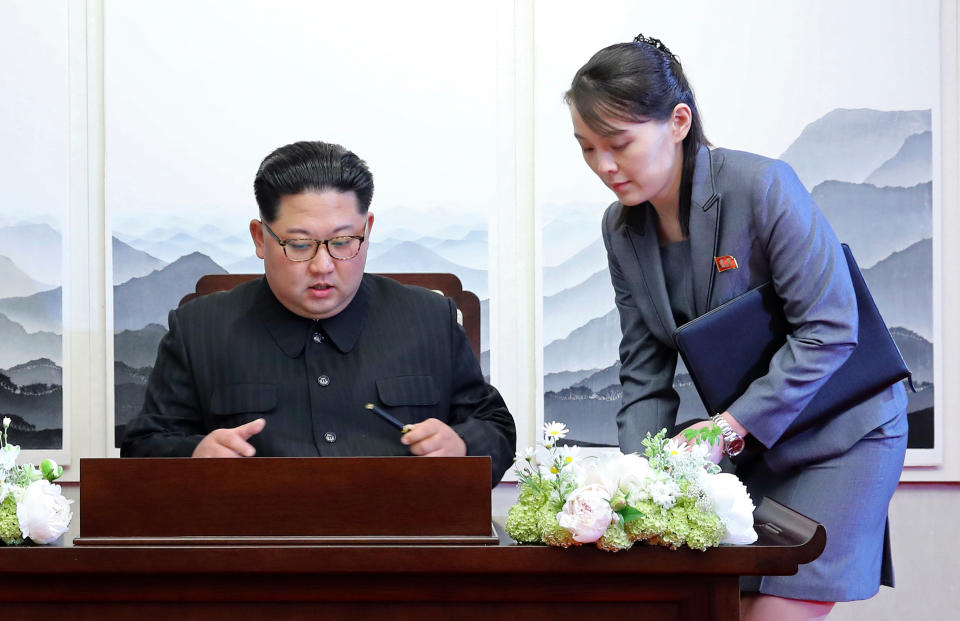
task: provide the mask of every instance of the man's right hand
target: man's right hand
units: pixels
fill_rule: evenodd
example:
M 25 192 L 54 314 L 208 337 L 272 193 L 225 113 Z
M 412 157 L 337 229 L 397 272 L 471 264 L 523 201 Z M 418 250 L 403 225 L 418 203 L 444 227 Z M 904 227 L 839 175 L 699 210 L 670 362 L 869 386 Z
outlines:
M 253 457 L 257 450 L 246 440 L 262 431 L 266 424 L 266 419 L 260 418 L 240 426 L 233 428 L 216 429 L 204 437 L 193 452 L 192 457 Z

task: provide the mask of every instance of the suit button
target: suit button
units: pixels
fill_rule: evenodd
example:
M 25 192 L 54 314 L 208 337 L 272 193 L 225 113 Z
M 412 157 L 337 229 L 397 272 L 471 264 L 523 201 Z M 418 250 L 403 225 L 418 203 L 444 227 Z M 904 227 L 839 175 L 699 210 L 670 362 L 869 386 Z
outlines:
M 320 386 L 328 386 L 330 383 L 330 379 L 329 377 L 325 375 L 320 375 L 317 380 Z
M 336 441 L 337 437 L 335 433 L 333 432 L 326 432 L 324 435 L 324 439 L 329 443 L 333 443 Z

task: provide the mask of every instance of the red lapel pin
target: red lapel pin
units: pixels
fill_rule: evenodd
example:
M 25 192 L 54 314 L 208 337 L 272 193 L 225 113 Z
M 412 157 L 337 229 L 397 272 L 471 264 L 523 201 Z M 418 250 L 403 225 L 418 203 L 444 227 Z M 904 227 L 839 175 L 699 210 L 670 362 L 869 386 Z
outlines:
M 714 259 L 718 272 L 722 272 L 733 269 L 737 269 L 739 267 L 737 261 L 734 256 L 726 255 L 728 256 L 716 257 Z

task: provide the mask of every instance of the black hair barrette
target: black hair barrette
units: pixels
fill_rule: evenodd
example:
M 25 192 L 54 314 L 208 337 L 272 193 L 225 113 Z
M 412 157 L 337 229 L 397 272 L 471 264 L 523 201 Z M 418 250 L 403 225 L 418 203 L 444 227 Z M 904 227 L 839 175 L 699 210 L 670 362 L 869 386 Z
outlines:
M 669 50 L 669 48 L 660 40 L 656 38 L 646 36 L 641 33 L 636 36 L 633 41 L 636 43 L 642 43 L 653 47 L 666 55 L 679 64 L 679 58 Z

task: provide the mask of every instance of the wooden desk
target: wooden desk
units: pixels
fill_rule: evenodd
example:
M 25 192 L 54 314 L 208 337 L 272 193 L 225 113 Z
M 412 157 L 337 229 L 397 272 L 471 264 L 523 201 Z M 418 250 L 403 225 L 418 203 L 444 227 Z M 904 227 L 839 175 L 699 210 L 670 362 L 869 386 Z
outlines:
M 760 539 L 755 545 L 724 547 L 701 552 L 642 546 L 614 554 L 587 547 L 566 550 L 515 544 L 503 534 L 499 545 L 170 546 L 73 546 L 70 541 L 59 547 L 0 548 L 0 612 L 4 619 L 137 619 L 347 619 L 351 621 L 391 619 L 550 620 L 610 618 L 639 619 L 713 619 L 731 621 L 739 619 L 738 574 L 791 574 L 821 553 L 827 537 L 822 527 L 780 506 L 766 502 L 756 512 Z

